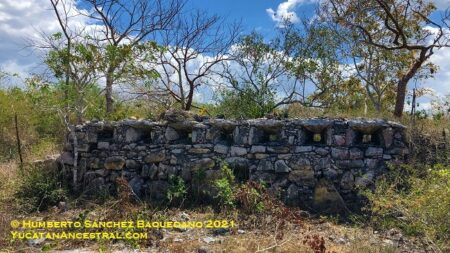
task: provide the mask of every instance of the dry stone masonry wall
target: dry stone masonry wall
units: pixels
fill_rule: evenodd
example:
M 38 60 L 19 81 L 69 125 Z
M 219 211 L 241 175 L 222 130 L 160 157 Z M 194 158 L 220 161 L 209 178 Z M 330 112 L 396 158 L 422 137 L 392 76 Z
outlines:
M 115 178 L 122 176 L 126 179 L 133 190 L 140 198 L 158 200 L 164 200 L 169 184 L 168 180 L 171 175 L 180 176 L 189 187 L 201 170 L 204 175 L 203 182 L 208 182 L 220 176 L 220 168 L 223 161 L 227 162 L 239 180 L 263 181 L 272 192 L 291 205 L 321 208 L 321 204 L 334 203 L 337 199 L 349 204 L 355 203 L 358 190 L 372 186 L 376 178 L 387 171 L 387 162 L 400 163 L 405 161 L 408 151 L 405 141 L 405 128 L 399 124 L 382 120 L 354 119 L 350 120 L 339 119 L 313 118 L 283 120 L 263 119 L 236 121 L 219 119 L 152 121 L 142 120 L 126 120 L 118 122 L 90 122 L 76 127 L 76 148 L 74 138 L 69 137 L 60 161 L 69 180 L 73 183 L 74 150 L 77 154 L 77 164 L 76 183 L 81 190 L 96 192 L 100 191 L 115 192 Z M 210 183 L 204 183 L 205 189 L 213 191 Z

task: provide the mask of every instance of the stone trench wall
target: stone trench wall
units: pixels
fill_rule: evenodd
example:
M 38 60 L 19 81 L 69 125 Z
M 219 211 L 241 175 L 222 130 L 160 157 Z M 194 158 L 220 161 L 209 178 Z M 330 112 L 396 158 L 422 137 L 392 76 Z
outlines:
M 405 161 L 408 151 L 405 139 L 405 128 L 399 124 L 382 120 L 352 119 L 354 120 L 313 118 L 281 120 L 265 119 L 234 121 L 219 119 L 168 121 L 127 120 L 118 122 L 90 122 L 76 127 L 76 149 L 78 153 L 76 183 L 78 188 L 88 192 L 106 191 L 112 193 L 115 189 L 115 179 L 120 176 L 124 177 L 137 195 L 143 199 L 163 200 L 169 187 L 168 178 L 172 175 L 180 176 L 190 186 L 201 170 L 203 174 L 204 189 L 212 190 L 210 181 L 220 176 L 221 161 L 226 161 L 240 181 L 252 180 L 265 182 L 269 190 L 291 205 L 317 207 L 326 203 L 332 203 L 337 199 L 342 200 L 347 204 L 356 203 L 358 190 L 372 186 L 376 178 L 386 172 L 387 162 L 400 163 Z M 69 136 L 60 160 L 69 181 L 73 183 L 74 147 L 74 139 Z

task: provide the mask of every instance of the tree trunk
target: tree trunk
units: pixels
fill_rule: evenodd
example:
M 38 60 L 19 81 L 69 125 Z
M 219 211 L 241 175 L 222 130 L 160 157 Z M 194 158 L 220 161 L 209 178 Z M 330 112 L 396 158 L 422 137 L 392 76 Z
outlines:
M 425 48 L 420 51 L 420 53 L 419 57 L 410 68 L 406 74 L 399 80 L 397 87 L 396 102 L 395 107 L 394 116 L 398 117 L 402 117 L 406 95 L 407 88 L 407 84 L 409 80 L 413 78 L 424 62 L 431 56 L 433 52 L 429 48 Z
M 112 77 L 112 73 L 107 73 L 106 80 L 105 96 L 106 102 L 106 113 L 108 113 L 108 114 L 113 112 L 113 100 L 112 95 L 113 91 L 112 88 L 113 82 Z
M 394 113 L 394 116 L 401 118 L 403 113 L 404 108 L 404 104 L 406 95 L 407 84 L 409 80 L 409 79 L 402 78 L 398 83 L 397 88 L 396 101 Z

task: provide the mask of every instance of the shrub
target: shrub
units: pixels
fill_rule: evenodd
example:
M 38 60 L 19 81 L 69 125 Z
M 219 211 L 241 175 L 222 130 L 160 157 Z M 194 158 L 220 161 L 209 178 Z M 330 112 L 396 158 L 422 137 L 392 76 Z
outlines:
M 171 175 L 169 178 L 169 187 L 167 193 L 167 199 L 168 199 L 170 203 L 182 203 L 184 200 L 186 196 L 187 192 L 187 188 L 185 183 L 183 179 L 179 176 Z
M 58 171 L 52 168 L 36 166 L 31 166 L 26 168 L 21 176 L 19 186 L 15 196 L 19 205 L 19 209 L 28 212 L 45 210 L 52 206 L 56 205 L 61 201 L 67 200 L 67 191 L 61 182 Z
M 264 203 L 269 197 L 264 186 L 261 184 L 251 181 L 246 183 L 239 186 L 236 191 L 235 196 L 240 208 L 246 213 L 260 213 L 264 211 L 265 207 Z
M 266 90 L 257 91 L 250 88 L 246 88 L 240 91 L 232 90 L 223 91 L 221 94 L 221 97 L 215 113 L 224 115 L 227 118 L 258 118 L 262 117 L 266 114 L 271 112 L 275 108 L 274 91 Z
M 384 228 L 395 227 L 400 227 L 406 234 L 423 236 L 430 241 L 436 241 L 440 245 L 444 247 L 449 247 L 444 243 L 449 241 L 450 221 L 450 166 L 438 165 L 414 168 L 412 165 L 405 165 L 398 167 L 392 167 L 390 172 L 384 178 L 378 181 L 374 192 L 366 192 L 365 194 L 371 203 L 372 221 L 377 226 Z
M 235 178 L 232 171 L 228 165 L 227 163 L 224 163 L 221 168 L 221 176 L 218 180 L 217 178 L 214 182 L 214 185 L 217 190 L 217 195 L 213 197 L 218 201 L 219 207 L 220 208 L 234 208 L 235 206 L 235 200 L 233 191 L 233 187 L 235 179 Z

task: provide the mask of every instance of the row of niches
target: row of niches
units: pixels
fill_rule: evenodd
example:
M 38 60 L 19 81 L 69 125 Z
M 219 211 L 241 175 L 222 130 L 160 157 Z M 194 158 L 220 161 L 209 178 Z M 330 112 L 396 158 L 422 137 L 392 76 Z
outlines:
M 320 131 L 314 132 L 302 127 L 292 128 L 282 128 L 268 129 L 254 127 L 242 126 L 237 126 L 233 129 L 222 129 L 213 127 L 187 130 L 182 130 L 164 126 L 153 128 L 135 128 L 131 127 L 123 128 L 108 128 L 96 131 L 96 142 L 136 143 L 139 144 L 207 144 L 240 145 L 305 145 L 328 146 L 365 146 L 390 147 L 392 143 L 395 146 L 403 146 L 404 139 L 402 131 L 395 131 L 391 128 L 381 128 L 370 133 L 356 129 L 348 128 L 343 132 L 336 131 L 333 127 L 324 128 Z

